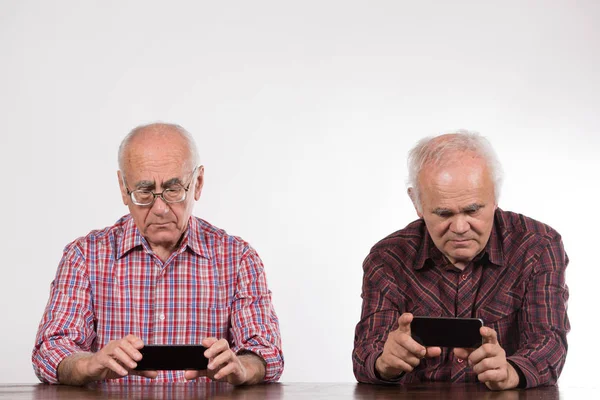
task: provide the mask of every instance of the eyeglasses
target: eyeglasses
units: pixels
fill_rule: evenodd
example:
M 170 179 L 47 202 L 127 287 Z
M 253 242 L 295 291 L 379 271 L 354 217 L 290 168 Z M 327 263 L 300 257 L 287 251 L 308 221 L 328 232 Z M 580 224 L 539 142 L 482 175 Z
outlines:
M 156 201 L 156 197 L 160 197 L 165 203 L 178 203 L 183 202 L 186 198 L 187 193 L 192 183 L 195 172 L 198 167 L 196 167 L 192 172 L 192 177 L 186 187 L 182 186 L 165 189 L 162 193 L 157 193 L 147 190 L 141 189 L 130 191 L 125 182 L 125 178 L 123 177 L 124 184 L 128 194 L 135 205 L 142 206 L 150 206 Z

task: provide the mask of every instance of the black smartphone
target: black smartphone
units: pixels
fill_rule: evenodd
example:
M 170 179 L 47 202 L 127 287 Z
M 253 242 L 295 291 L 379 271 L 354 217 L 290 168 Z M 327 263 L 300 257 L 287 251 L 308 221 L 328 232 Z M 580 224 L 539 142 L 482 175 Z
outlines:
M 207 370 L 208 360 L 204 355 L 206 348 L 200 345 L 146 345 L 139 350 L 142 355 L 142 359 L 137 364 L 136 370 Z
M 411 331 L 411 336 L 418 342 L 426 347 L 433 346 L 456 348 L 476 348 L 482 345 L 482 338 L 479 330 L 483 325 L 483 321 L 478 318 L 461 318 L 439 317 L 430 317 L 414 316 L 410 325 Z

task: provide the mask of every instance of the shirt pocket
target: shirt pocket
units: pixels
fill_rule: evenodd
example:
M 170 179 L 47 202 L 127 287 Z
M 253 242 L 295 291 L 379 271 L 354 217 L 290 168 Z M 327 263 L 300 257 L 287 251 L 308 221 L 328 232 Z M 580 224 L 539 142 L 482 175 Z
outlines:
M 518 317 L 522 304 L 522 297 L 517 293 L 509 291 L 504 291 L 495 294 L 492 299 L 486 303 L 476 315 L 484 321 L 484 325 L 493 329 L 496 331 L 500 345 L 506 350 L 507 354 L 512 354 L 519 341 Z

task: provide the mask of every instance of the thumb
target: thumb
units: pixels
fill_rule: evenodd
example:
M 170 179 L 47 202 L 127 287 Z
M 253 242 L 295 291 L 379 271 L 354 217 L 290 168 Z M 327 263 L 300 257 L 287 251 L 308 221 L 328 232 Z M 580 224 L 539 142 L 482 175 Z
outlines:
M 483 343 L 498 344 L 499 344 L 497 337 L 497 334 L 495 330 L 488 327 L 481 327 L 480 330 L 480 335 L 481 333 L 483 339 Z
M 209 348 L 215 343 L 219 340 L 218 339 L 214 337 L 208 337 L 210 338 L 206 338 L 202 339 L 201 343 L 204 347 L 208 349 Z
M 413 315 L 410 313 L 403 313 L 398 319 L 398 331 L 402 333 L 408 334 L 410 337 L 411 333 L 410 324 L 411 323 L 413 319 Z

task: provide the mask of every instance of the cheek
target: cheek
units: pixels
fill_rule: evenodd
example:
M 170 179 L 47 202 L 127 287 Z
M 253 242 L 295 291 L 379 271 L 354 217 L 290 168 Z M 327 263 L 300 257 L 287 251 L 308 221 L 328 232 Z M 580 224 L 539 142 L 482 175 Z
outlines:
M 492 216 L 488 218 L 482 218 L 473 220 L 470 224 L 472 230 L 479 234 L 484 234 L 490 231 L 493 221 L 493 216 Z
M 436 240 L 443 237 L 448 230 L 450 223 L 447 221 L 429 221 L 427 224 L 428 230 L 433 239 Z

